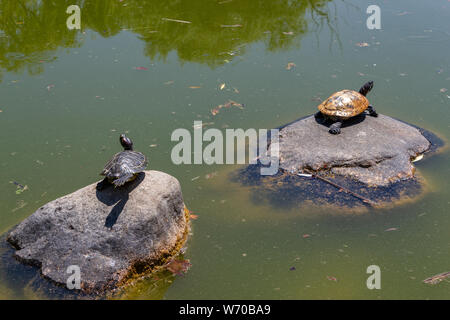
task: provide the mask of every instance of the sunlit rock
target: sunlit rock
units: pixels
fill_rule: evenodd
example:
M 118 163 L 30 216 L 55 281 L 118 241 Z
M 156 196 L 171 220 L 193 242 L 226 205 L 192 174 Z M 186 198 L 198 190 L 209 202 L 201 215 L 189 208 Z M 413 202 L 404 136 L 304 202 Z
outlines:
M 443 141 L 431 132 L 384 115 L 373 117 L 363 114 L 345 122 L 339 135 L 329 134 L 329 124 L 309 116 L 295 121 L 280 128 L 279 137 L 279 151 L 280 169 L 276 175 L 264 176 L 260 174 L 261 163 L 250 165 L 234 173 L 230 179 L 252 188 L 251 199 L 256 204 L 269 204 L 277 208 L 293 209 L 305 205 L 317 205 L 337 209 L 360 208 L 367 206 L 379 207 L 412 200 L 416 198 L 425 191 L 425 180 L 415 170 L 414 160 L 426 158 L 443 145 Z
M 69 279 L 73 274 L 74 266 L 79 267 L 81 290 L 88 293 L 103 292 L 125 284 L 130 278 L 152 271 L 154 266 L 163 264 L 169 258 L 176 254 L 185 242 L 189 227 L 179 182 L 173 176 L 157 171 L 144 171 L 133 181 L 120 188 L 115 189 L 111 186 L 101 191 L 96 191 L 96 184 L 90 185 L 46 204 L 13 229 L 7 236 L 7 241 L 16 248 L 15 257 L 24 262 L 40 267 L 43 276 L 65 287 Z
M 327 173 L 342 175 L 373 186 L 386 186 L 393 182 L 403 179 L 412 178 L 415 170 L 411 160 L 430 149 L 431 143 L 422 134 L 420 130 L 412 126 L 384 115 L 373 117 L 363 115 L 344 125 L 339 135 L 333 135 L 328 132 L 328 126 L 319 122 L 312 116 L 293 123 L 282 128 L 280 132 L 280 168 L 287 170 L 294 173 L 308 171 L 323 171 Z

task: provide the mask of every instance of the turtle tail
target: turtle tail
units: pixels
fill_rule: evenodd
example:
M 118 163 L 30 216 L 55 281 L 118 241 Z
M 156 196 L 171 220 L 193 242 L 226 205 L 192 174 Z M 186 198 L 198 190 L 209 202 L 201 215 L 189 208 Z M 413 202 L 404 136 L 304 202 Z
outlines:
M 372 89 L 374 84 L 373 81 L 370 81 L 366 83 L 360 88 L 359 93 L 363 95 L 364 96 L 366 96 L 368 92 Z

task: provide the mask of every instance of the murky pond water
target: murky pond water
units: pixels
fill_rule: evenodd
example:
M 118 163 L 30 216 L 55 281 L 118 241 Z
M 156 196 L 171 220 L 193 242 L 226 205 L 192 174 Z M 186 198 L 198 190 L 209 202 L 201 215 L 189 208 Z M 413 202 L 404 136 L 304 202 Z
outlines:
M 234 0 L 158 1 L 117 0 L 111 1 L 0 1 L 0 232 L 4 233 L 47 202 L 96 181 L 103 165 L 120 147 L 117 142 L 119 133 L 128 132 L 138 150 L 146 153 L 150 160 L 150 168 L 174 175 L 181 183 L 186 204 L 199 218 L 194 220 L 186 254 L 193 267 L 183 276 L 145 280 L 122 294 L 121 298 L 162 299 L 279 299 L 354 298 L 383 299 L 450 298 L 449 282 L 429 286 L 421 280 L 450 269 L 450 187 L 449 152 L 443 152 L 417 163 L 418 172 L 427 180 L 427 192 L 418 201 L 387 209 L 370 210 L 360 214 L 308 207 L 286 209 L 254 201 L 249 189 L 229 180 L 229 174 L 241 166 L 175 165 L 169 159 L 174 143 L 169 140 L 175 128 L 192 129 L 194 120 L 201 120 L 210 128 L 274 128 L 316 111 L 317 100 L 343 88 L 358 88 L 368 79 L 376 82 L 369 99 L 380 112 L 431 130 L 447 141 L 450 136 L 450 3 L 446 0 L 405 0 L 380 2 L 382 30 L 369 30 L 366 25 L 368 1 L 283 0 L 277 1 Z M 0 298 L 52 298 L 52 293 L 43 293 L 23 283 L 20 273 L 11 278 L 0 272 Z M 382 274 L 382 290 L 367 290 L 367 267 L 374 264 L 380 266 Z M 66 8 L 75 3 L 81 7 L 81 30 L 68 30 Z M 243 104 L 244 108 L 227 108 L 212 116 L 211 110 L 230 99 Z M 14 181 L 28 188 L 19 193 Z

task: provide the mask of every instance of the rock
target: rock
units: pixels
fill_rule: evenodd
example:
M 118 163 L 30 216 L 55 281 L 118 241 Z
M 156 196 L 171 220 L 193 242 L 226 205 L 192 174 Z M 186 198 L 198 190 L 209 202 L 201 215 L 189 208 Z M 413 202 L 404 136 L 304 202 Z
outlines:
M 411 159 L 422 153 L 427 153 L 427 158 L 445 144 L 443 141 L 432 132 L 383 115 L 375 118 L 363 114 L 347 122 L 343 127 L 340 135 L 331 135 L 328 131 L 329 124 L 319 122 L 312 116 L 305 117 L 279 128 L 280 132 L 279 148 L 280 162 L 280 170 L 273 176 L 261 176 L 261 169 L 264 165 L 260 163 L 249 165 L 230 174 L 230 180 L 251 188 L 250 199 L 257 205 L 268 204 L 278 209 L 292 210 L 304 206 L 322 206 L 328 211 L 348 213 L 350 208 L 359 211 L 366 211 L 367 207 L 386 207 L 418 199 L 425 191 L 424 178 L 416 174 Z M 314 177 L 297 174 L 306 172 L 315 173 Z
M 43 276 L 61 285 L 65 286 L 71 273 L 67 273 L 68 267 L 72 265 L 79 266 L 81 273 L 81 288 L 83 292 L 98 293 L 113 289 L 123 284 L 133 276 L 149 272 L 155 266 L 163 264 L 166 260 L 176 254 L 185 242 L 188 231 L 188 218 L 185 212 L 180 184 L 173 176 L 157 171 L 144 171 L 133 181 L 120 188 L 115 189 L 110 186 L 101 191 L 96 191 L 96 183 L 48 203 L 39 209 L 13 229 L 7 236 L 7 241 L 16 248 L 15 257 L 24 262 L 40 267 Z
M 376 117 L 361 115 L 343 127 L 340 135 L 333 135 L 328 132 L 328 126 L 320 123 L 312 116 L 297 121 L 282 128 L 280 132 L 280 168 L 294 173 L 308 171 L 323 171 L 348 177 L 372 186 L 386 186 L 398 180 L 412 178 L 415 170 L 411 162 L 416 156 L 427 151 L 431 145 L 418 129 L 405 123 L 381 114 Z

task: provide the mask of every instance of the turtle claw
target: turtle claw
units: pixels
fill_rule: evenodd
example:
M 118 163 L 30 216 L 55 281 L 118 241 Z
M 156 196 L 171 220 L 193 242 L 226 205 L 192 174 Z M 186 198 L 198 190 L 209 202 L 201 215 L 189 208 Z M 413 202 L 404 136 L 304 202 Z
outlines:
M 336 122 L 334 123 L 330 126 L 329 133 L 334 134 L 340 134 L 341 130 L 341 127 L 342 123 L 340 122 Z
M 115 188 L 118 187 L 122 186 L 128 181 L 132 178 L 133 175 L 131 174 L 126 174 L 113 181 Z
M 329 133 L 334 134 L 340 134 L 340 129 L 336 128 L 330 128 L 329 131 Z

